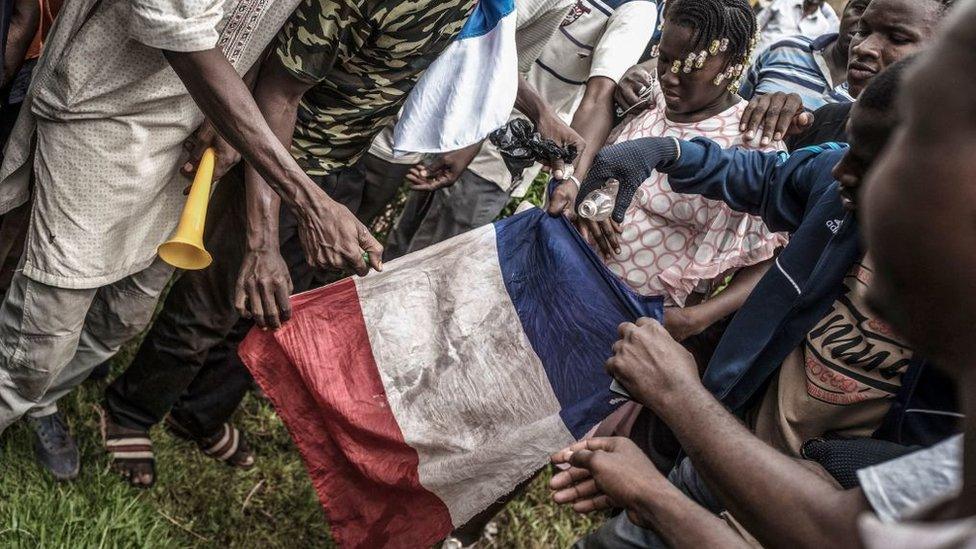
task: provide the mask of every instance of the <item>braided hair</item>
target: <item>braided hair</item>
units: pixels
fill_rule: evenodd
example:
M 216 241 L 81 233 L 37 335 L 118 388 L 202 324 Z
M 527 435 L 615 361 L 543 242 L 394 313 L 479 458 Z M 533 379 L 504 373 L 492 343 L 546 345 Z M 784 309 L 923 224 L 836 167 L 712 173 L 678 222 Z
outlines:
M 713 54 L 713 45 L 717 42 L 721 43 L 724 51 L 728 51 L 729 57 L 728 66 L 747 65 L 751 57 L 757 41 L 757 21 L 748 0 L 669 0 L 666 5 L 663 18 L 667 22 L 694 30 L 691 51 L 703 50 Z

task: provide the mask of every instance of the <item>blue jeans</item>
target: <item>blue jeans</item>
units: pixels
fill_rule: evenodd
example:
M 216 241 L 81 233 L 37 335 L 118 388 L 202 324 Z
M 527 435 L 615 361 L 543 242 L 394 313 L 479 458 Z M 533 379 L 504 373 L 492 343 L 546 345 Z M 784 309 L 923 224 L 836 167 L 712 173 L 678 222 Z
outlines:
M 668 548 L 667 544 L 654 532 L 636 525 L 629 519 L 626 512 L 621 512 L 592 533 L 581 539 L 574 545 L 574 549 L 597 549 Z M 717 514 L 724 511 L 724 507 L 712 495 L 698 474 L 690 460 L 685 458 L 668 475 L 669 481 L 690 498 L 707 509 Z

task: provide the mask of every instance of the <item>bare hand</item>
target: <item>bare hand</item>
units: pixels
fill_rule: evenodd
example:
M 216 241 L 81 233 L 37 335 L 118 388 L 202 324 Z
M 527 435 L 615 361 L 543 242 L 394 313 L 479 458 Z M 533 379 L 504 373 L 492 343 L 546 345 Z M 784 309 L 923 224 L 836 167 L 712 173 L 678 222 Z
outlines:
M 577 160 L 586 148 L 586 142 L 580 135 L 561 119 L 554 115 L 549 114 L 541 117 L 537 124 L 537 130 L 543 138 L 551 140 L 561 147 L 567 148 L 571 146 L 577 150 Z M 568 172 L 565 163 L 561 160 L 555 160 L 546 165 L 550 170 L 554 178 L 561 181 L 573 174 Z
M 696 389 L 703 389 L 694 357 L 680 344 L 676 342 L 662 325 L 653 319 L 641 318 L 635 323 L 624 323 L 619 326 L 620 340 L 613 345 L 613 356 L 607 361 L 605 368 L 636 400 L 658 413 L 675 397 L 679 397 Z
M 216 159 L 213 176 L 214 180 L 218 180 L 240 161 L 241 155 L 217 133 L 209 121 L 205 121 L 183 144 L 185 150 L 189 151 L 189 160 L 181 167 L 181 173 L 187 178 L 192 180 L 203 152 L 209 147 L 214 147 Z M 184 194 L 190 190 L 188 186 Z
M 771 94 L 755 95 L 744 110 L 740 123 L 740 131 L 744 133 L 745 140 L 755 146 L 755 140 L 759 138 L 759 146 L 765 147 L 774 141 L 779 141 L 789 135 L 796 135 L 808 129 L 813 124 L 813 114 L 804 110 L 801 97 L 793 93 L 776 92 Z
M 551 216 L 557 216 L 565 214 L 574 217 L 574 211 L 577 194 L 579 189 L 575 181 L 568 179 L 558 183 L 550 198 L 547 211 Z
M 294 289 L 286 264 L 277 249 L 267 250 L 248 250 L 245 255 L 237 283 L 235 297 L 235 307 L 241 316 L 253 319 L 260 329 L 278 329 L 291 318 L 291 309 L 289 297 Z
M 614 95 L 615 102 L 622 108 L 631 114 L 656 107 L 654 96 L 647 93 L 654 81 L 654 77 L 644 64 L 638 64 L 627 70 L 617 85 Z
M 681 342 L 690 337 L 700 334 L 706 327 L 703 322 L 698 313 L 699 309 L 695 306 L 688 307 L 667 307 L 664 311 L 664 327 L 676 342 Z
M 364 225 L 345 207 L 329 198 L 324 191 L 314 187 L 312 200 L 298 208 L 299 226 L 299 237 L 309 265 L 322 269 L 328 268 L 349 269 L 362 276 L 366 275 L 371 268 L 381 272 L 383 248 Z M 368 265 L 364 257 L 364 252 L 368 253 Z
M 620 253 L 620 249 L 618 236 L 622 233 L 622 229 L 619 223 L 612 220 L 599 221 L 599 222 L 579 217 L 575 217 L 573 221 L 580 233 L 586 241 L 592 245 L 596 245 L 602 256 L 606 259 L 612 258 L 615 255 Z
M 559 504 L 570 504 L 577 513 L 589 513 L 615 507 L 625 507 L 630 517 L 636 524 L 648 527 L 634 511 L 640 504 L 641 498 L 652 496 L 658 486 L 668 482 L 638 447 L 630 439 L 615 437 L 611 438 L 590 438 L 577 443 L 553 455 L 552 462 L 557 465 L 568 464 L 572 467 L 558 473 L 550 481 L 550 488 L 554 491 L 553 500 Z
M 479 143 L 456 151 L 449 152 L 439 156 L 428 167 L 421 164 L 414 165 L 405 177 L 410 184 L 413 191 L 433 191 L 453 185 L 470 164 L 481 148 L 481 144 Z

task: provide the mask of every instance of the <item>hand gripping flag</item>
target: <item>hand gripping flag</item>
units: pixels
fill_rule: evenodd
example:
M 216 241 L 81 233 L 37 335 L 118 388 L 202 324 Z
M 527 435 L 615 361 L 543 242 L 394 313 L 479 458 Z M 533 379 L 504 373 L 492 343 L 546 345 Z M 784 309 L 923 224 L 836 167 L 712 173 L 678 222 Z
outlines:
M 436 153 L 457 150 L 482 141 L 492 131 L 507 122 L 514 106 L 518 85 L 518 61 L 515 36 L 517 17 L 514 0 L 479 0 L 458 36 L 425 71 L 406 100 L 394 132 L 394 149 L 397 154 L 411 152 Z
M 241 347 L 241 356 L 277 409 L 300 450 L 338 542 L 347 547 L 427 547 L 511 491 L 547 463 L 550 454 L 583 437 L 623 401 L 609 392 L 611 380 L 602 368 L 617 337 L 618 324 L 645 316 L 662 319 L 661 299 L 637 296 L 610 272 L 565 219 L 534 209 L 390 262 L 384 272 L 346 280 L 294 297 L 292 321 L 276 332 L 252 331 Z

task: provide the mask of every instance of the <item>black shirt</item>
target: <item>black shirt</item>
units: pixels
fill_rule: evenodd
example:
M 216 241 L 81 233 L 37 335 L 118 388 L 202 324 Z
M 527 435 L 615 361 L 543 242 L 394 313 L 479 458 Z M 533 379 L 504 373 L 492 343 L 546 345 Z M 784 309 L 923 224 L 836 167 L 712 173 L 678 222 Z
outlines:
M 848 142 L 846 129 L 853 103 L 836 103 L 828 104 L 813 112 L 815 119 L 813 125 L 803 133 L 794 136 L 788 137 L 786 141 L 787 147 L 790 152 L 809 146 L 830 142 Z

